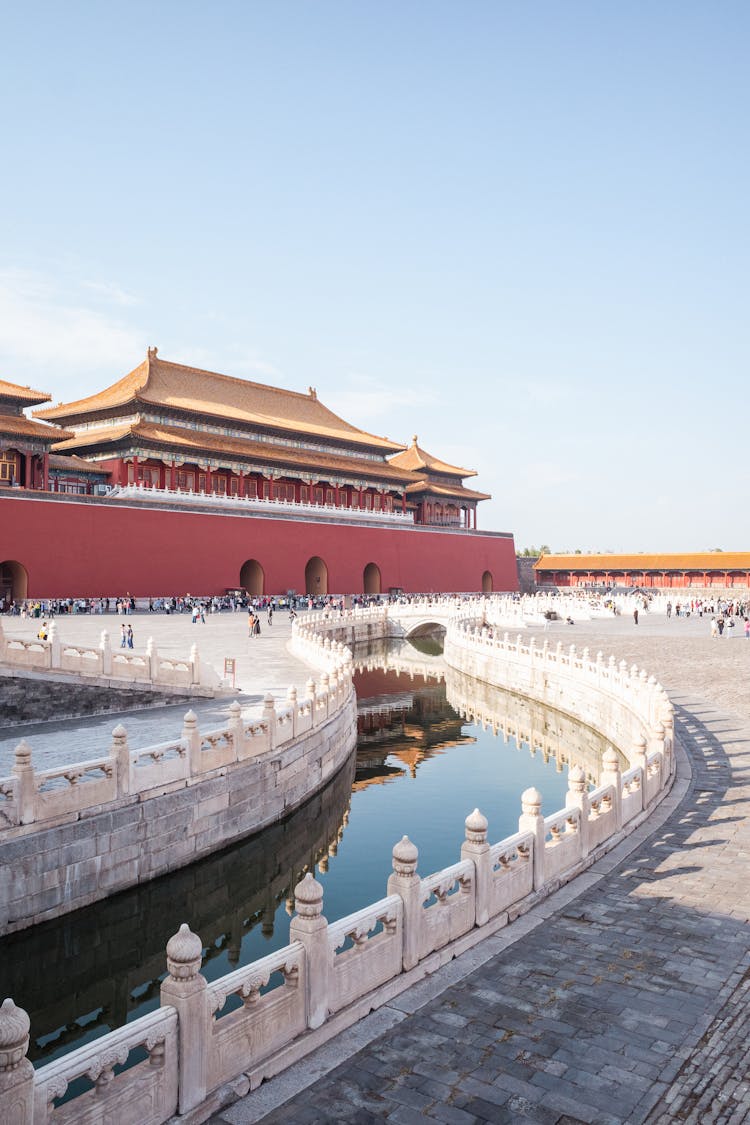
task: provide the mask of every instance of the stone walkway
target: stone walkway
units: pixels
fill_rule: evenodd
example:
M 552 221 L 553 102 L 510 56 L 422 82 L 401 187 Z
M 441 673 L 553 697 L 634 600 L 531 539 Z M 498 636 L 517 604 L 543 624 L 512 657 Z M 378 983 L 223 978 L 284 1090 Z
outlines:
M 0 725 L 0 776 L 12 769 L 15 746 L 24 738 L 31 745 L 34 765 L 39 769 L 96 758 L 108 752 L 113 728 L 121 721 L 127 728 L 131 749 L 151 745 L 179 736 L 185 712 L 191 708 L 198 716 L 200 729 L 214 729 L 226 725 L 229 717 L 228 706 L 236 696 L 247 718 L 260 713 L 265 692 L 270 692 L 277 700 L 284 700 L 290 683 L 302 690 L 308 678 L 316 675 L 312 668 L 287 652 L 292 627 L 286 612 L 276 613 L 270 629 L 263 616 L 261 636 L 249 639 L 247 635 L 247 614 L 224 612 L 206 617 L 206 624 L 192 625 L 190 615 L 134 614 L 126 620 L 133 625 L 137 649 L 143 649 L 149 636 L 153 636 L 159 651 L 166 655 L 187 657 L 192 644 L 197 642 L 201 658 L 223 675 L 223 658 L 232 656 L 237 660 L 236 693 L 223 698 L 187 700 L 167 706 L 149 707 L 121 715 L 110 713 L 89 718 L 34 724 Z M 56 618 L 60 639 L 82 645 L 98 645 L 102 629 L 107 629 L 113 639 L 119 632 L 120 622 L 126 619 L 112 615 L 75 615 Z M 6 636 L 35 637 L 40 622 L 7 617 L 2 621 Z
M 433 1121 L 454 1125 L 534 1121 L 559 1125 L 688 1122 L 736 1123 L 750 1120 L 750 1083 L 747 1070 L 750 974 L 750 887 L 746 867 L 750 838 L 750 698 L 748 694 L 750 644 L 737 637 L 709 640 L 707 622 L 647 620 L 642 628 L 621 619 L 552 629 L 545 636 L 631 660 L 652 670 L 673 695 L 683 749 L 674 789 L 647 824 L 575 882 L 477 948 L 448 965 L 316 1053 L 213 1118 L 218 1123 L 392 1122 L 407 1125 Z

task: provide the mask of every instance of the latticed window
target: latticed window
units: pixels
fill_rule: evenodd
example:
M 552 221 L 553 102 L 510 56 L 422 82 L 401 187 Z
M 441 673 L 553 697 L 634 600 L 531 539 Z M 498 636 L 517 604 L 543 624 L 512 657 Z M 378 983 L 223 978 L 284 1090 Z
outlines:
M 19 454 L 14 451 L 4 451 L 0 453 L 0 481 L 7 483 L 12 483 L 19 480 L 19 466 L 20 458 Z

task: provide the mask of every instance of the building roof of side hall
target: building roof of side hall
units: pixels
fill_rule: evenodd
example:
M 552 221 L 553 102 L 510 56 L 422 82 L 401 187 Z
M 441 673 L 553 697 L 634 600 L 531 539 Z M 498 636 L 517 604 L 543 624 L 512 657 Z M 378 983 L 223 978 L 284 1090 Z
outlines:
M 700 552 L 684 554 L 584 554 L 580 555 L 554 554 L 542 556 L 534 565 L 534 570 L 551 571 L 601 572 L 622 571 L 707 571 L 750 570 L 750 552 Z
M 421 473 L 425 471 L 439 473 L 460 478 L 464 478 L 477 475 L 476 471 L 449 465 L 423 450 L 418 444 L 418 439 L 415 435 L 409 448 L 391 458 L 391 463 L 400 467 L 414 472 Z
M 17 385 L 0 379 L 0 399 L 12 400 L 17 402 L 26 406 L 33 405 L 37 405 L 50 400 L 52 396 L 46 393 L 38 391 L 26 386 Z
M 342 475 L 392 481 L 400 488 L 413 480 L 413 474 L 392 465 L 387 461 L 375 461 L 287 447 L 267 442 L 259 442 L 244 438 L 225 436 L 178 426 L 171 427 L 148 422 L 135 422 L 83 432 L 55 445 L 55 452 L 60 453 L 95 447 L 102 453 L 111 450 L 113 457 L 117 455 L 112 447 L 130 438 L 130 444 L 141 442 L 172 451 L 183 460 L 191 451 L 196 458 L 222 456 L 238 461 L 261 462 L 288 466 L 301 472 L 311 469 L 330 470 Z
M 73 438 L 72 434 L 57 427 L 43 424 L 29 419 L 23 415 L 9 415 L 0 413 L 0 437 L 8 436 L 26 439 L 40 439 L 51 444 L 58 442 L 62 439 Z
M 407 495 L 426 493 L 435 496 L 463 500 L 482 500 L 491 499 L 491 495 L 468 489 L 459 484 L 452 486 L 446 486 L 424 479 L 407 486 L 406 491 Z
M 82 473 L 97 474 L 106 477 L 111 476 L 111 471 L 99 465 L 95 462 L 88 461 L 80 457 L 73 455 L 68 456 L 51 453 L 49 457 L 49 468 L 52 470 L 68 470 L 77 473 Z
M 323 405 L 312 388 L 305 394 L 248 381 L 160 359 L 156 349 L 150 348 L 145 360 L 126 376 L 99 393 L 68 404 L 60 404 L 35 412 L 35 416 L 64 423 L 121 407 L 132 406 L 136 412 L 140 403 L 181 410 L 206 417 L 214 417 L 267 428 L 331 439 L 386 454 L 403 450 L 405 445 L 367 433 L 346 422 Z

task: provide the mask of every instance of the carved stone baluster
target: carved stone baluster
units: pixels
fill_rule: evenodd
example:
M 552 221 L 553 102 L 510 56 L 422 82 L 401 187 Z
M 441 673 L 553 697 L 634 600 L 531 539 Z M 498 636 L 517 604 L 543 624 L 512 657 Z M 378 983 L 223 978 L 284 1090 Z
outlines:
M 4 1000 L 0 1009 L 0 1120 L 5 1125 L 33 1125 L 34 1080 L 34 1068 L 26 1056 L 28 1051 L 30 1022 L 27 1013 L 8 998 Z
M 200 971 L 202 960 L 202 944 L 199 936 L 191 932 L 187 924 L 183 922 L 177 934 L 170 939 L 166 948 L 168 976 L 161 985 L 160 1000 L 162 1006 L 171 1006 L 177 1010 L 179 1025 L 179 1095 L 178 1100 L 179 1112 L 183 1114 L 201 1103 L 206 1096 L 207 1078 L 206 1069 L 208 1052 L 209 1018 L 206 993 L 207 983 Z

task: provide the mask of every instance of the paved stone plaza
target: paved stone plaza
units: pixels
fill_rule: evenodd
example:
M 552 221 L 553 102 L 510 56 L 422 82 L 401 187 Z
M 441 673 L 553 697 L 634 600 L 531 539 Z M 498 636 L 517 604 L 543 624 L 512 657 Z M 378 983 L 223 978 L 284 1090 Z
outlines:
M 740 631 L 712 641 L 706 620 L 643 617 L 637 627 L 626 617 L 572 626 L 554 625 L 545 636 L 642 664 L 669 688 L 677 709 L 678 729 L 685 752 L 672 793 L 643 828 L 586 874 L 477 949 L 451 963 L 307 1059 L 215 1117 L 215 1123 L 397 1122 L 403 1125 L 431 1120 L 453 1125 L 533 1121 L 546 1123 L 741 1122 L 750 1119 L 750 1089 L 746 1071 L 748 982 L 750 978 L 749 891 L 745 863 L 750 842 L 746 807 L 750 793 L 750 645 Z

